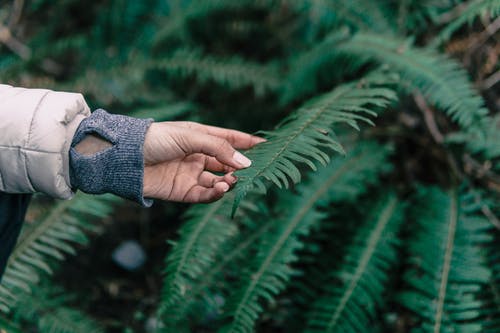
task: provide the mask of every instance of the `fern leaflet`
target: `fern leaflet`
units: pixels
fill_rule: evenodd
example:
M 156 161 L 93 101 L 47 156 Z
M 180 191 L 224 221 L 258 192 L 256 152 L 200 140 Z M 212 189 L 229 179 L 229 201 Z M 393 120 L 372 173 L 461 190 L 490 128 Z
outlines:
M 262 310 L 261 299 L 272 300 L 278 293 L 284 289 L 293 273 L 293 268 L 289 265 L 296 260 L 296 252 L 302 245 L 301 236 L 308 234 L 311 227 L 325 217 L 325 213 L 317 209 L 331 202 L 353 199 L 358 196 L 365 190 L 366 186 L 377 179 L 377 174 L 387 169 L 386 160 L 388 150 L 379 148 L 376 155 L 377 146 L 373 144 L 361 144 L 345 159 L 337 158 L 327 167 L 314 174 L 313 179 L 299 188 L 298 195 L 283 194 L 277 206 L 286 207 L 283 216 L 266 223 L 273 223 L 272 229 L 262 236 L 256 258 L 251 261 L 251 269 L 245 277 L 242 284 L 228 302 L 226 312 L 231 315 L 232 323 L 222 330 L 232 332 L 251 332 L 254 324 Z
M 469 2 L 467 6 L 460 14 L 455 20 L 450 23 L 443 29 L 441 31 L 432 43 L 433 48 L 438 46 L 450 38 L 453 34 L 456 31 L 463 25 L 467 23 L 471 23 L 475 18 L 479 16 L 486 15 L 494 19 L 500 15 L 500 2 L 497 0 L 474 0 Z
M 277 70 L 273 66 L 267 65 L 262 65 L 245 61 L 238 57 L 234 57 L 227 59 L 218 59 L 211 56 L 203 55 L 196 51 L 191 51 L 181 50 L 176 52 L 169 58 L 164 58 L 153 63 L 151 67 L 163 70 L 169 73 L 183 77 L 194 75 L 202 82 L 212 80 L 228 88 L 239 88 L 247 86 L 253 86 L 256 94 L 261 95 L 268 91 L 276 90 L 281 85 Z
M 166 260 L 165 277 L 162 294 L 162 303 L 159 311 L 167 331 L 179 319 L 179 313 L 183 311 L 184 306 L 181 306 L 186 296 L 205 274 L 207 269 L 214 264 L 217 257 L 226 242 L 238 232 L 236 222 L 230 220 L 228 212 L 233 198 L 229 194 L 222 199 L 210 205 L 193 206 L 186 214 L 187 219 L 180 231 L 180 239 L 174 245 Z M 237 217 L 256 209 L 253 205 L 246 204 Z
M 474 126 L 487 114 L 487 110 L 483 107 L 483 100 L 472 88 L 466 72 L 454 61 L 430 49 L 417 48 L 413 47 L 407 42 L 391 37 L 360 32 L 354 35 L 352 39 L 347 40 L 337 45 L 332 53 L 344 53 L 375 60 L 381 63 L 388 64 L 399 72 L 401 78 L 406 84 L 402 84 L 402 88 L 407 89 L 410 94 L 417 90 L 421 90 L 426 97 L 437 107 L 446 111 L 449 116 L 464 128 Z
M 400 294 L 399 299 L 402 305 L 414 313 L 420 319 L 419 328 L 437 333 L 453 331 L 474 332 L 482 332 L 481 317 L 483 305 L 477 297 L 480 290 L 485 287 L 491 276 L 490 270 L 486 267 L 485 258 L 481 250 L 481 244 L 488 240 L 484 232 L 490 225 L 485 219 L 468 214 L 461 208 L 461 199 L 454 188 L 447 193 L 435 188 L 422 189 L 417 202 L 415 216 L 418 228 L 410 242 L 410 268 L 403 277 L 407 285 L 406 290 Z
M 265 132 L 268 141 L 257 146 L 248 152 L 247 156 L 254 161 L 252 167 L 236 173 L 239 177 L 233 209 L 233 215 L 241 200 L 248 192 L 256 187 L 261 191 L 267 190 L 262 179 L 267 179 L 279 187 L 289 187 L 291 178 L 292 183 L 298 183 L 301 178 L 301 174 L 294 162 L 308 165 L 315 170 L 314 160 L 324 165 L 329 161 L 329 153 L 333 152 L 344 153 L 342 146 L 335 138 L 334 134 L 330 135 L 333 124 L 344 123 L 358 130 L 358 121 L 372 123 L 366 116 L 377 116 L 373 110 L 377 107 L 386 107 L 395 97 L 395 93 L 390 89 L 371 86 L 370 80 L 374 81 L 381 78 L 376 75 L 365 80 L 340 86 L 330 92 L 308 102 L 282 122 L 277 129 L 271 132 Z
M 382 197 L 365 222 L 361 225 L 353 242 L 348 246 L 343 265 L 337 270 L 329 273 L 336 277 L 335 281 L 324 286 L 324 296 L 317 300 L 309 317 L 309 323 L 306 332 L 370 332 L 370 324 L 375 315 L 376 306 L 383 303 L 383 295 L 388 277 L 388 271 L 395 263 L 397 259 L 396 246 L 399 240 L 397 233 L 403 218 L 402 206 L 399 202 L 395 194 L 391 193 Z
M 68 296 L 67 292 L 61 288 L 55 287 L 49 287 L 45 285 L 41 285 L 34 289 L 32 294 L 20 293 L 15 305 L 14 317 L 35 323 L 40 332 L 61 333 L 102 333 L 103 331 L 95 321 L 85 314 L 69 306 L 68 303 L 75 300 L 73 296 Z
M 71 243 L 86 244 L 87 238 L 84 231 L 95 229 L 93 225 L 87 221 L 87 217 L 103 218 L 112 212 L 112 203 L 118 199 L 111 196 L 104 196 L 96 197 L 77 194 L 73 201 L 63 201 L 57 204 L 44 219 L 32 226 L 25 226 L 8 262 L 0 287 L 0 311 L 8 312 L 20 294 L 19 290 L 30 294 L 32 288 L 40 281 L 40 271 L 51 274 L 52 270 L 48 263 L 53 259 L 63 260 L 68 253 L 72 255 L 76 253 Z

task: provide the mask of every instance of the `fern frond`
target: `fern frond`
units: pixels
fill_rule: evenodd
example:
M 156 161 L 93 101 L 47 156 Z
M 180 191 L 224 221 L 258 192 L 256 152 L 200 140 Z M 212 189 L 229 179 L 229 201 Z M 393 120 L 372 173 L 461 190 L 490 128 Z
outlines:
M 492 19 L 497 18 L 500 14 L 500 2 L 497 0 L 471 0 L 468 4 L 464 10 L 460 12 L 459 16 L 440 31 L 438 35 L 431 44 L 433 47 L 437 47 L 444 42 L 450 39 L 454 32 L 458 30 L 462 26 L 467 23 L 470 24 L 472 23 L 474 19 L 480 16 L 486 16 Z
M 451 143 L 456 143 L 463 144 L 470 153 L 487 160 L 494 160 L 493 169 L 500 172 L 500 144 L 500 116 L 498 114 L 492 117 L 485 117 L 478 126 L 462 131 L 457 132 L 452 134 L 447 137 L 447 141 Z
M 165 276 L 162 293 L 162 302 L 160 306 L 160 314 L 167 328 L 178 319 L 178 307 L 183 301 L 185 296 L 205 273 L 215 262 L 216 256 L 221 246 L 237 232 L 237 225 L 230 220 L 228 212 L 231 206 L 232 197 L 228 195 L 213 204 L 192 206 L 188 211 L 185 217 L 185 221 L 179 232 L 180 238 L 177 242 L 173 243 L 173 247 L 166 260 Z
M 29 293 L 40 280 L 40 272 L 51 274 L 52 270 L 49 264 L 50 260 L 64 260 L 67 254 L 75 255 L 74 244 L 87 244 L 87 238 L 85 231 L 96 229 L 87 218 L 102 218 L 108 216 L 112 211 L 112 203 L 118 199 L 112 196 L 99 196 L 99 197 L 77 194 L 72 201 L 60 201 L 45 218 L 31 226 L 25 226 L 21 235 L 9 259 L 0 287 L 0 310 L 8 312 L 19 296 L 18 290 Z
M 350 149 L 347 158 L 338 156 L 331 160 L 332 168 L 339 168 L 350 159 L 355 159 L 352 169 L 345 169 L 328 194 L 329 200 L 335 202 L 352 201 L 365 191 L 368 185 L 377 181 L 379 174 L 389 171 L 388 155 L 393 151 L 390 147 L 382 146 L 372 142 L 361 142 L 356 144 L 354 148 Z M 183 297 L 170 311 L 175 311 L 175 316 L 167 325 L 174 327 L 180 321 L 185 319 L 188 312 L 193 309 L 201 294 L 210 288 L 214 288 L 214 284 L 228 265 L 241 258 L 250 258 L 248 251 L 256 245 L 258 240 L 273 227 L 275 223 L 280 223 L 278 219 L 271 219 L 264 209 L 259 209 L 258 214 L 251 218 L 249 222 L 256 221 L 266 221 L 250 228 L 236 237 L 223 249 L 212 267 L 206 270 L 201 281 L 199 281 L 190 288 L 185 288 L 186 292 Z
M 45 286 L 38 286 L 31 295 L 20 291 L 14 307 L 14 317 L 20 318 L 29 323 L 33 323 L 37 326 L 39 333 L 99 333 L 103 332 L 102 328 L 93 320 L 83 313 L 69 306 L 68 302 L 73 300 L 73 297 L 68 295 L 66 291 L 61 288 Z
M 153 63 L 153 67 L 181 77 L 185 77 L 195 75 L 200 82 L 213 81 L 232 89 L 248 86 L 253 86 L 256 94 L 261 95 L 268 91 L 276 90 L 281 85 L 278 72 L 275 67 L 268 65 L 262 65 L 249 62 L 237 57 L 225 59 L 219 59 L 212 56 L 204 55 L 196 51 L 181 50 L 174 53 L 171 57 L 163 58 Z
M 371 323 L 375 316 L 376 309 L 382 304 L 389 272 L 397 261 L 397 251 L 396 247 L 399 243 L 398 231 L 403 219 L 403 211 L 402 206 L 395 194 L 390 193 L 381 198 L 366 220 L 359 226 L 352 244 L 348 245 L 343 263 L 340 268 L 330 272 L 333 278 L 331 283 L 323 286 L 323 296 L 316 301 L 310 314 L 306 332 L 368 332 L 371 328 Z
M 332 128 L 335 124 L 344 123 L 358 130 L 358 121 L 372 123 L 366 116 L 376 116 L 374 109 L 386 107 L 395 97 L 395 93 L 390 89 L 372 86 L 371 82 L 377 82 L 381 77 L 374 76 L 364 80 L 339 86 L 332 91 L 309 101 L 283 121 L 276 130 L 264 133 L 269 141 L 259 145 L 247 152 L 247 156 L 253 161 L 252 167 L 238 172 L 239 181 L 235 189 L 236 194 L 233 209 L 233 213 L 240 202 L 248 192 L 256 187 L 261 191 L 265 191 L 266 187 L 263 180 L 267 179 L 280 188 L 289 186 L 290 182 L 296 183 L 300 181 L 301 174 L 298 168 L 294 163 L 301 163 L 309 165 L 312 169 L 316 169 L 314 162 L 319 162 L 325 165 L 329 160 L 331 152 L 345 153 L 342 146 L 335 138 Z
M 333 60 L 330 50 L 337 44 L 346 39 L 351 38 L 351 34 L 347 28 L 341 28 L 330 33 L 320 42 L 315 44 L 312 48 L 305 52 L 299 54 L 291 60 L 289 66 L 290 70 L 287 75 L 286 80 L 284 80 L 280 97 L 282 104 L 286 104 L 317 90 L 317 77 L 326 64 L 333 63 L 336 68 L 329 76 L 340 76 L 345 73 L 351 74 L 357 72 L 358 69 L 366 63 L 365 59 L 359 59 L 351 57 L 344 59 L 337 57 Z
M 491 333 L 500 332 L 500 255 L 498 250 L 500 242 L 500 235 L 497 231 L 494 238 L 489 245 L 487 254 L 488 264 L 491 269 L 492 273 L 488 284 L 484 290 L 484 294 L 481 299 L 485 304 L 486 317 L 483 321 L 482 332 Z
M 344 32 L 335 32 L 326 37 L 324 41 L 305 53 L 298 59 L 302 64 L 303 68 L 299 67 L 290 73 L 292 81 L 285 86 L 285 97 L 294 96 L 296 89 L 300 92 L 305 89 L 293 87 L 300 85 L 298 79 L 311 76 L 311 71 L 316 74 L 320 64 L 328 60 L 335 61 L 347 56 L 353 58 L 348 63 L 348 67 L 355 71 L 365 64 L 375 61 L 381 64 L 386 64 L 399 73 L 402 81 L 400 87 L 410 94 L 421 90 L 425 97 L 436 106 L 444 111 L 463 128 L 467 128 L 478 123 L 489 112 L 484 108 L 482 98 L 472 87 L 466 71 L 455 61 L 431 49 L 412 47 L 409 42 L 390 36 L 361 32 L 355 34 L 350 38 L 346 38 L 348 34 Z M 303 66 L 305 62 L 311 66 Z
M 5 318 L 0 314 L 0 332 L 4 333 L 22 333 L 21 328 L 14 324 L 9 320 Z
M 287 2 L 302 12 L 306 11 L 312 19 L 310 25 L 322 25 L 316 29 L 321 28 L 326 29 L 330 28 L 334 25 L 347 25 L 353 28 L 378 32 L 386 32 L 391 30 L 391 26 L 388 17 L 384 11 L 384 5 L 379 2 L 360 0 L 349 1 L 349 0 L 332 1 L 326 0 L 292 0 Z
M 412 47 L 408 42 L 392 37 L 361 32 L 356 34 L 352 38 L 339 43 L 332 52 L 353 55 L 367 59 L 373 59 L 380 63 L 389 65 L 399 73 L 403 82 L 402 88 L 411 94 L 416 90 L 422 91 L 425 97 L 437 107 L 443 110 L 463 128 L 470 127 L 480 121 L 488 112 L 484 107 L 482 98 L 472 87 L 466 72 L 457 62 L 430 49 Z
M 174 11 L 164 20 L 164 24 L 158 31 L 155 36 L 153 44 L 157 46 L 161 44 L 170 38 L 175 37 L 185 37 L 186 31 L 185 26 L 188 21 L 201 17 L 209 15 L 211 13 L 221 10 L 231 10 L 243 8 L 250 6 L 254 6 L 264 3 L 270 2 L 273 0 L 260 0 L 256 1 L 244 0 L 235 1 L 227 0 L 213 0 L 209 1 L 197 0 L 192 0 L 186 7 Z
M 485 232 L 489 227 L 489 223 L 483 218 L 469 214 L 462 208 L 461 199 L 455 188 L 446 193 L 436 188 L 427 188 L 422 190 L 416 204 L 415 216 L 417 228 L 409 244 L 410 257 L 409 262 L 410 267 L 404 275 L 406 286 L 405 291 L 400 294 L 398 298 L 402 306 L 410 310 L 419 320 L 417 325 L 420 330 L 439 332 L 459 331 L 464 332 L 481 332 L 482 303 L 477 297 L 481 289 L 485 287 L 491 276 L 491 272 L 487 267 L 481 247 L 489 240 Z
M 353 199 L 358 196 L 366 189 L 367 185 L 376 180 L 379 173 L 387 168 L 387 159 L 388 150 L 372 143 L 361 144 L 356 148 L 345 158 L 337 158 L 330 164 L 313 175 L 311 181 L 299 187 L 297 196 L 285 193 L 280 197 L 280 201 L 277 205 L 286 209 L 280 217 L 265 223 L 273 223 L 272 229 L 262 235 L 257 255 L 251 262 L 251 267 L 242 280 L 242 284 L 234 293 L 227 304 L 226 311 L 231 317 L 232 323 L 224 328 L 223 331 L 234 332 L 250 332 L 259 315 L 263 310 L 262 299 L 269 301 L 284 289 L 294 271 L 290 264 L 296 260 L 295 252 L 302 247 L 301 237 L 309 233 L 311 227 L 319 222 L 326 214 L 317 209 L 331 202 Z
M 390 13 L 398 19 L 394 23 L 398 25 L 399 35 L 407 35 L 411 32 L 414 36 L 418 36 L 422 33 L 425 33 L 428 29 L 429 24 L 437 21 L 439 16 L 450 11 L 456 3 L 456 1 L 450 0 L 408 0 L 406 1 L 391 1 L 394 6 L 394 13 Z

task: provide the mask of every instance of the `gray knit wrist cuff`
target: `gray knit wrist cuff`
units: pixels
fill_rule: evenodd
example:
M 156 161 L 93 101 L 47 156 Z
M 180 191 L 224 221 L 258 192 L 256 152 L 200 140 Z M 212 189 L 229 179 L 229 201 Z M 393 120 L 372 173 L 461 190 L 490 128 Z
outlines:
M 143 198 L 144 157 L 143 148 L 146 132 L 153 119 L 140 119 L 119 115 L 110 114 L 100 109 L 95 111 L 87 118 L 81 122 L 74 136 L 70 150 L 70 179 L 72 186 L 85 192 L 93 194 L 112 193 L 125 198 L 130 199 L 148 207 L 152 205 L 152 200 Z M 110 142 L 113 146 L 90 156 L 82 155 L 73 148 L 89 134 L 94 134 L 100 136 Z

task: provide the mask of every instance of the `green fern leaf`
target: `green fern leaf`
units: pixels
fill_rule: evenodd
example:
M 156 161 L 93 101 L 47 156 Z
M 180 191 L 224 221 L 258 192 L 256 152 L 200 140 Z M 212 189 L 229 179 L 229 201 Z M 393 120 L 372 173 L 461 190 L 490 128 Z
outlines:
M 443 29 L 442 29 L 438 35 L 434 40 L 431 45 L 435 48 L 450 38 L 453 34 L 456 31 L 462 26 L 467 23 L 471 24 L 476 17 L 481 16 L 486 16 L 492 19 L 494 19 L 500 15 L 500 2 L 497 0 L 473 0 L 468 3 L 464 10 L 460 12 L 460 15 Z
M 290 70 L 282 87 L 280 98 L 282 104 L 286 104 L 292 101 L 297 100 L 306 95 L 317 91 L 317 77 L 326 64 L 333 63 L 337 70 L 332 72 L 330 76 L 340 76 L 345 73 L 355 73 L 366 63 L 366 59 L 358 59 L 351 57 L 344 59 L 337 57 L 333 59 L 330 51 L 337 44 L 346 39 L 351 38 L 351 34 L 348 28 L 342 28 L 329 33 L 324 39 L 306 52 L 297 54 L 289 63 Z
M 383 64 L 387 64 L 398 71 L 404 84 L 401 87 L 411 94 L 416 90 L 422 91 L 425 97 L 435 105 L 444 111 L 463 128 L 471 127 L 479 122 L 488 112 L 483 106 L 483 100 L 471 86 L 467 73 L 454 61 L 430 49 L 412 47 L 409 43 L 393 37 L 360 32 L 354 35 L 352 39 L 341 42 L 332 50 L 333 54 L 345 54 L 354 55 L 362 58 L 375 60 Z
M 492 169 L 496 171 L 500 171 L 500 116 L 498 114 L 492 117 L 485 117 L 478 126 L 454 133 L 447 137 L 448 143 L 463 144 L 467 150 L 472 154 L 478 156 L 483 159 L 493 161 Z
M 15 325 L 9 320 L 0 315 L 0 331 L 1 333 L 3 329 L 3 332 L 8 333 L 22 333 L 21 328 L 16 325 Z
M 239 9 L 251 6 L 262 6 L 273 1 L 271 0 L 241 0 L 237 1 L 225 0 L 213 0 L 209 1 L 199 0 L 191 0 L 186 7 L 175 10 L 164 20 L 164 24 L 159 29 L 155 36 L 153 43 L 157 47 L 172 37 L 182 38 L 186 37 L 186 23 L 194 19 L 207 16 L 212 13 L 223 10 L 224 11 Z
M 477 297 L 481 289 L 485 287 L 492 274 L 487 267 L 481 247 L 488 239 L 486 232 L 490 224 L 483 218 L 469 214 L 462 208 L 461 199 L 456 190 L 451 190 L 447 193 L 435 188 L 422 189 L 416 205 L 415 218 L 418 225 L 414 235 L 409 244 L 410 259 L 409 263 L 410 267 L 404 276 L 406 288 L 399 296 L 400 304 L 412 312 L 420 321 L 415 331 L 449 332 L 453 331 L 472 332 L 482 332 L 481 317 L 483 304 Z
M 162 301 L 160 308 L 160 314 L 166 326 L 166 330 L 179 319 L 178 308 L 183 301 L 185 296 L 193 287 L 200 277 L 204 276 L 206 270 L 214 264 L 217 252 L 223 244 L 237 232 L 236 224 L 228 219 L 228 213 L 232 199 L 229 195 L 212 204 L 192 206 L 185 216 L 185 221 L 179 232 L 180 238 L 174 245 L 166 260 L 165 279 L 163 284 Z
M 112 210 L 112 203 L 118 199 L 112 196 L 103 196 L 97 197 L 78 194 L 72 201 L 60 201 L 45 218 L 32 226 L 25 226 L 21 235 L 9 259 L 0 287 L 0 310 L 7 312 L 12 308 L 19 295 L 18 289 L 28 294 L 39 281 L 41 271 L 49 274 L 53 272 L 49 264 L 50 260 L 63 260 L 67 254 L 76 254 L 72 244 L 87 244 L 87 237 L 84 231 L 96 229 L 88 220 L 89 217 L 102 218 L 110 214 Z
M 153 62 L 152 67 L 165 71 L 173 75 L 184 77 L 194 75 L 202 82 L 209 81 L 214 81 L 228 88 L 236 89 L 247 86 L 253 86 L 256 94 L 261 95 L 268 91 L 276 90 L 281 84 L 276 68 L 270 65 L 262 65 L 249 62 L 237 57 L 233 57 L 228 59 L 218 59 L 212 56 L 204 55 L 197 51 L 179 50 L 169 57 Z
M 306 332 L 368 332 L 371 328 L 371 322 L 375 316 L 376 309 L 383 303 L 383 297 L 388 277 L 389 269 L 397 262 L 397 254 L 396 247 L 400 241 L 397 234 L 403 218 L 403 209 L 395 194 L 391 193 L 381 198 L 365 222 L 358 229 L 355 239 L 347 248 L 344 262 L 339 269 L 329 273 L 336 279 L 324 287 L 324 296 L 316 301 L 310 314 Z
M 103 332 L 102 328 L 93 320 L 85 314 L 69 306 L 68 303 L 74 301 L 74 297 L 61 288 L 48 286 L 46 283 L 39 286 L 30 294 L 19 291 L 18 296 L 14 308 L 15 308 L 13 318 L 18 318 L 36 325 L 39 333 L 99 333 Z
M 294 271 L 290 264 L 296 260 L 295 252 L 303 246 L 300 237 L 309 233 L 311 227 L 320 221 L 326 214 L 317 209 L 331 202 L 354 199 L 362 193 L 370 183 L 374 182 L 381 171 L 387 169 L 386 161 L 388 150 L 374 144 L 359 144 L 346 158 L 335 158 L 330 165 L 313 174 L 312 180 L 298 189 L 299 195 L 294 195 L 284 192 L 281 197 L 280 207 L 286 207 L 282 217 L 266 222 L 273 224 L 272 229 L 263 235 L 259 245 L 259 249 L 255 260 L 251 260 L 251 266 L 249 271 L 242 280 L 243 284 L 234 293 L 229 301 L 225 312 L 231 315 L 232 323 L 224 328 L 223 331 L 236 332 L 250 332 L 259 315 L 263 310 L 261 299 L 272 300 L 278 293 L 284 289 Z
M 266 187 L 263 181 L 265 178 L 281 188 L 300 181 L 301 174 L 298 168 L 294 163 L 303 163 L 316 170 L 314 162 L 319 162 L 324 165 L 328 163 L 330 152 L 345 153 L 342 147 L 332 132 L 332 126 L 338 123 L 344 123 L 358 130 L 358 121 L 372 123 L 366 116 L 377 116 L 373 109 L 387 106 L 395 97 L 395 93 L 387 88 L 373 87 L 370 80 L 375 81 L 381 79 L 378 75 L 354 83 L 346 84 L 338 87 L 331 92 L 323 95 L 308 102 L 288 117 L 273 131 L 264 133 L 267 137 L 268 141 L 259 145 L 246 154 L 253 162 L 252 167 L 238 172 L 239 181 L 235 189 L 236 194 L 233 209 L 233 215 L 241 200 L 248 192 L 256 187 L 261 191 L 265 191 Z
M 488 261 L 493 273 L 486 289 L 484 300 L 489 306 L 485 307 L 487 310 L 487 316 L 484 322 L 483 327 L 484 332 L 500 332 L 500 255 L 498 250 L 500 242 L 498 231 L 496 234 L 496 239 L 491 243 L 488 255 Z
M 309 91 L 300 84 L 305 81 L 310 84 L 326 62 L 338 62 L 343 64 L 342 73 L 354 75 L 362 66 L 374 61 L 391 66 L 391 70 L 396 70 L 401 78 L 400 88 L 411 94 L 417 91 L 422 91 L 425 97 L 436 106 L 444 111 L 463 128 L 468 128 L 479 123 L 488 112 L 484 107 L 482 97 L 472 88 L 468 75 L 460 65 L 453 60 L 428 48 L 419 48 L 411 46 L 409 42 L 391 36 L 362 32 L 358 32 L 349 39 L 349 32 L 340 30 L 332 32 L 322 42 L 299 56 L 296 60 L 296 66 L 293 66 L 283 90 L 282 99 L 286 102 L 298 97 Z
M 378 32 L 386 32 L 391 30 L 391 26 L 385 11 L 385 7 L 383 4 L 367 0 L 353 0 L 355 1 L 343 0 L 332 1 L 326 0 L 292 0 L 287 2 L 287 4 L 303 15 L 307 13 L 310 20 L 308 28 L 313 34 L 326 30 L 331 30 L 332 27 L 346 25 L 353 28 Z

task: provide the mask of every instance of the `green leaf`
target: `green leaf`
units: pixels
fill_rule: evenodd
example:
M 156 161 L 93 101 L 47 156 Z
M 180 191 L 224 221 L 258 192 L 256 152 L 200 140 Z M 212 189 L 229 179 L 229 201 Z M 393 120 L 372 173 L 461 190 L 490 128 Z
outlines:
M 400 241 L 398 236 L 398 232 L 404 216 L 402 206 L 395 194 L 390 192 L 380 198 L 372 211 L 358 228 L 354 240 L 347 247 L 343 262 L 339 268 L 329 272 L 331 282 L 322 286 L 322 296 L 316 301 L 310 314 L 306 332 L 367 332 L 371 330 L 371 325 L 376 316 L 376 311 L 384 301 L 384 294 L 390 271 L 397 262 L 397 247 Z M 348 221 L 338 221 L 343 224 Z
M 29 293 L 39 283 L 41 271 L 51 275 L 52 269 L 49 264 L 53 260 L 65 260 L 65 254 L 74 254 L 74 244 L 87 244 L 87 239 L 85 232 L 93 229 L 92 218 L 105 217 L 111 213 L 113 205 L 118 198 L 111 196 L 92 196 L 77 194 L 72 201 L 61 201 L 50 210 L 49 214 L 39 221 L 31 225 L 25 225 L 18 241 L 9 259 L 0 288 L 0 310 L 8 312 L 14 306 L 14 302 L 25 293 Z
M 337 44 L 332 51 L 332 55 L 339 54 L 346 54 L 376 61 L 382 64 L 386 64 L 399 73 L 404 84 L 400 87 L 411 94 L 416 90 L 422 91 L 425 97 L 437 107 L 443 110 L 455 121 L 464 128 L 470 127 L 478 123 L 489 112 L 484 107 L 482 98 L 472 87 L 467 73 L 457 62 L 431 49 L 413 47 L 408 41 L 400 40 L 394 37 L 361 32 L 356 34 L 350 39 Z
M 417 226 L 409 243 L 409 267 L 404 276 L 406 287 L 398 298 L 401 305 L 411 311 L 419 321 L 415 331 L 424 330 L 436 332 L 480 332 L 484 305 L 478 298 L 479 293 L 489 281 L 491 272 L 486 265 L 485 257 L 481 248 L 488 239 L 485 233 L 490 225 L 483 217 L 468 213 L 462 207 L 462 200 L 455 188 L 445 192 L 436 188 L 423 188 L 420 192 L 415 204 L 415 219 Z
M 486 16 L 492 19 L 497 18 L 500 14 L 500 2 L 497 0 L 473 0 L 468 2 L 463 10 L 460 10 L 460 14 L 451 22 L 442 29 L 431 44 L 433 47 L 437 47 L 446 41 L 462 26 L 467 23 L 471 24 L 475 18 L 482 16 Z
M 297 183 L 302 176 L 298 164 L 306 164 L 311 166 L 315 161 L 325 165 L 329 162 L 330 155 L 335 152 L 344 154 L 344 149 L 335 137 L 332 127 L 336 124 L 344 123 L 358 130 L 358 121 L 372 123 L 367 116 L 376 116 L 375 109 L 386 107 L 395 97 L 395 93 L 389 89 L 370 85 L 371 81 L 381 80 L 381 76 L 390 79 L 387 75 L 374 75 L 358 82 L 342 85 L 330 92 L 311 100 L 285 119 L 274 131 L 264 133 L 268 141 L 258 145 L 253 149 L 247 152 L 247 156 L 252 160 L 252 167 L 236 172 L 239 180 L 234 192 L 236 192 L 233 208 L 233 215 L 239 204 L 246 194 L 256 186 L 263 189 L 262 180 L 266 179 L 279 187 L 288 187 L 290 182 Z
M 279 78 L 279 74 L 275 66 L 267 65 L 263 65 L 246 61 L 236 56 L 229 58 L 216 58 L 212 56 L 202 54 L 198 51 L 194 50 L 178 50 L 172 56 L 163 58 L 152 63 L 151 67 L 164 71 L 172 75 L 183 77 L 187 77 L 194 75 L 201 82 L 213 81 L 230 89 L 236 89 L 248 86 L 253 86 L 256 94 L 261 95 L 268 91 L 272 91 L 278 89 L 281 83 Z
M 329 165 L 312 175 L 311 181 L 304 184 L 297 189 L 298 194 L 294 195 L 283 192 L 277 205 L 283 209 L 282 216 L 264 223 L 272 223 L 273 227 L 262 236 L 258 246 L 257 254 L 244 275 L 238 288 L 234 292 L 227 304 L 225 312 L 231 316 L 232 323 L 224 328 L 223 331 L 236 332 L 251 332 L 255 322 L 263 310 L 262 299 L 270 301 L 285 288 L 294 271 L 291 265 L 297 257 L 295 252 L 302 247 L 302 237 L 308 234 L 312 227 L 321 221 L 326 214 L 318 208 L 325 207 L 328 203 L 355 199 L 366 189 L 367 185 L 376 181 L 380 172 L 387 169 L 386 159 L 389 150 L 372 143 L 360 144 L 349 153 L 346 158 L 338 157 Z

